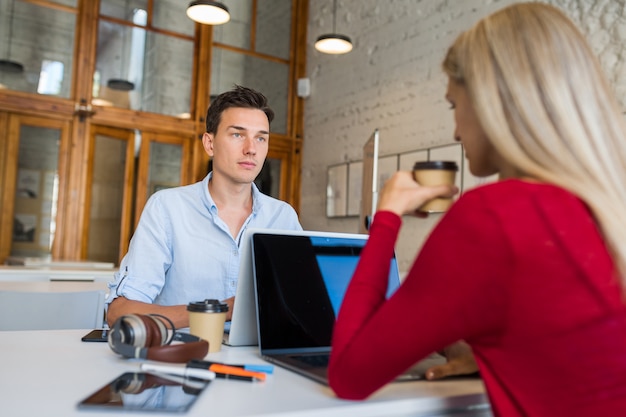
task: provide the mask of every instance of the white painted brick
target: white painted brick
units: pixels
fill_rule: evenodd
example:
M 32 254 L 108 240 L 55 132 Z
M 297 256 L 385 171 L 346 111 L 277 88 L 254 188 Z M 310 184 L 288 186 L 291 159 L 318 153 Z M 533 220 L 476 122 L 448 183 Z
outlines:
M 359 226 L 357 218 L 329 219 L 325 217 L 325 200 L 326 170 L 329 165 L 361 159 L 362 146 L 376 127 L 380 129 L 382 155 L 402 152 L 452 142 L 452 115 L 444 98 L 446 79 L 439 67 L 446 49 L 461 31 L 468 28 L 480 18 L 515 1 L 505 0 L 338 0 L 336 26 L 337 32 L 350 36 L 354 44 L 353 52 L 340 56 L 329 56 L 318 52 L 312 47 L 317 36 L 332 31 L 332 2 L 311 0 L 309 6 L 307 75 L 311 80 L 311 96 L 305 100 L 305 119 L 300 216 L 304 228 L 311 229 L 356 232 Z M 626 13 L 624 0 L 552 0 L 546 1 L 564 10 L 587 35 L 622 104 L 626 109 L 626 45 Z M 417 250 L 438 219 L 425 220 L 406 219 L 397 247 L 401 270 L 406 270 L 411 263 Z

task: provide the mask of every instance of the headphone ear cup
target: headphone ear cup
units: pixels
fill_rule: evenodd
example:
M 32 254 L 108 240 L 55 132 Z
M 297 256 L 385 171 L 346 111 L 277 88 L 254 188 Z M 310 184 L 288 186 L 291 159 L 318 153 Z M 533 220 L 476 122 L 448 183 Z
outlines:
M 122 338 L 121 331 L 120 327 L 121 323 L 120 319 L 117 319 L 109 331 L 107 337 L 107 341 L 110 348 L 116 353 L 120 353 L 118 347 L 122 342 Z
M 160 340 L 159 345 L 169 345 L 173 339 L 173 335 L 175 334 L 176 330 L 173 323 L 167 317 L 159 315 L 149 315 L 155 322 L 159 329 Z M 170 334 L 170 329 L 171 331 L 171 337 Z
M 142 315 L 132 314 L 119 317 L 122 340 L 122 342 L 135 347 L 143 347 L 147 346 L 148 340 L 148 331 L 146 328 L 145 321 Z
M 111 349 L 116 353 L 129 358 L 140 358 L 146 356 L 146 328 L 144 323 L 140 316 L 131 314 L 123 316 L 117 319 L 109 332 L 108 339 L 108 343 Z
M 163 342 L 167 337 L 167 330 L 162 323 L 158 321 L 158 319 L 148 315 L 140 315 L 138 316 L 142 323 L 145 330 L 145 341 L 144 346 L 147 347 L 161 346 Z

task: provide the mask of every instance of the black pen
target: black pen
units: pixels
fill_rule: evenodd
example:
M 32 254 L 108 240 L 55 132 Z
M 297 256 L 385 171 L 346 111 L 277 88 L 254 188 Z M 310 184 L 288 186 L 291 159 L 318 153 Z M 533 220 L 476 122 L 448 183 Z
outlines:
M 256 379 L 255 378 L 247 376 L 242 376 L 229 374 L 219 373 L 215 372 L 216 378 L 225 379 L 248 381 L 252 382 Z

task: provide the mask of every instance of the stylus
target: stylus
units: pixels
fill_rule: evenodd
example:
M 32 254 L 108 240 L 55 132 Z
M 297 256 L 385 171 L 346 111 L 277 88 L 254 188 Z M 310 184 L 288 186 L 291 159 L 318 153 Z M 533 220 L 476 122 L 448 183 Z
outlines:
M 182 376 L 187 378 L 190 377 L 202 379 L 207 380 L 212 380 L 216 378 L 215 372 L 205 369 L 171 366 L 159 365 L 148 363 L 143 363 L 140 365 L 140 369 L 147 372 L 156 372 Z

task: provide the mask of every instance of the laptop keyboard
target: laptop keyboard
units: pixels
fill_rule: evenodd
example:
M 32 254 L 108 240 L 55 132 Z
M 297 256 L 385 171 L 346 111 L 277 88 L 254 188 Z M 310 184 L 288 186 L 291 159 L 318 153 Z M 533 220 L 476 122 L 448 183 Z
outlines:
M 323 367 L 327 367 L 329 363 L 329 354 L 319 354 L 315 355 L 294 355 L 290 357 L 304 363 L 310 366 L 319 368 Z

